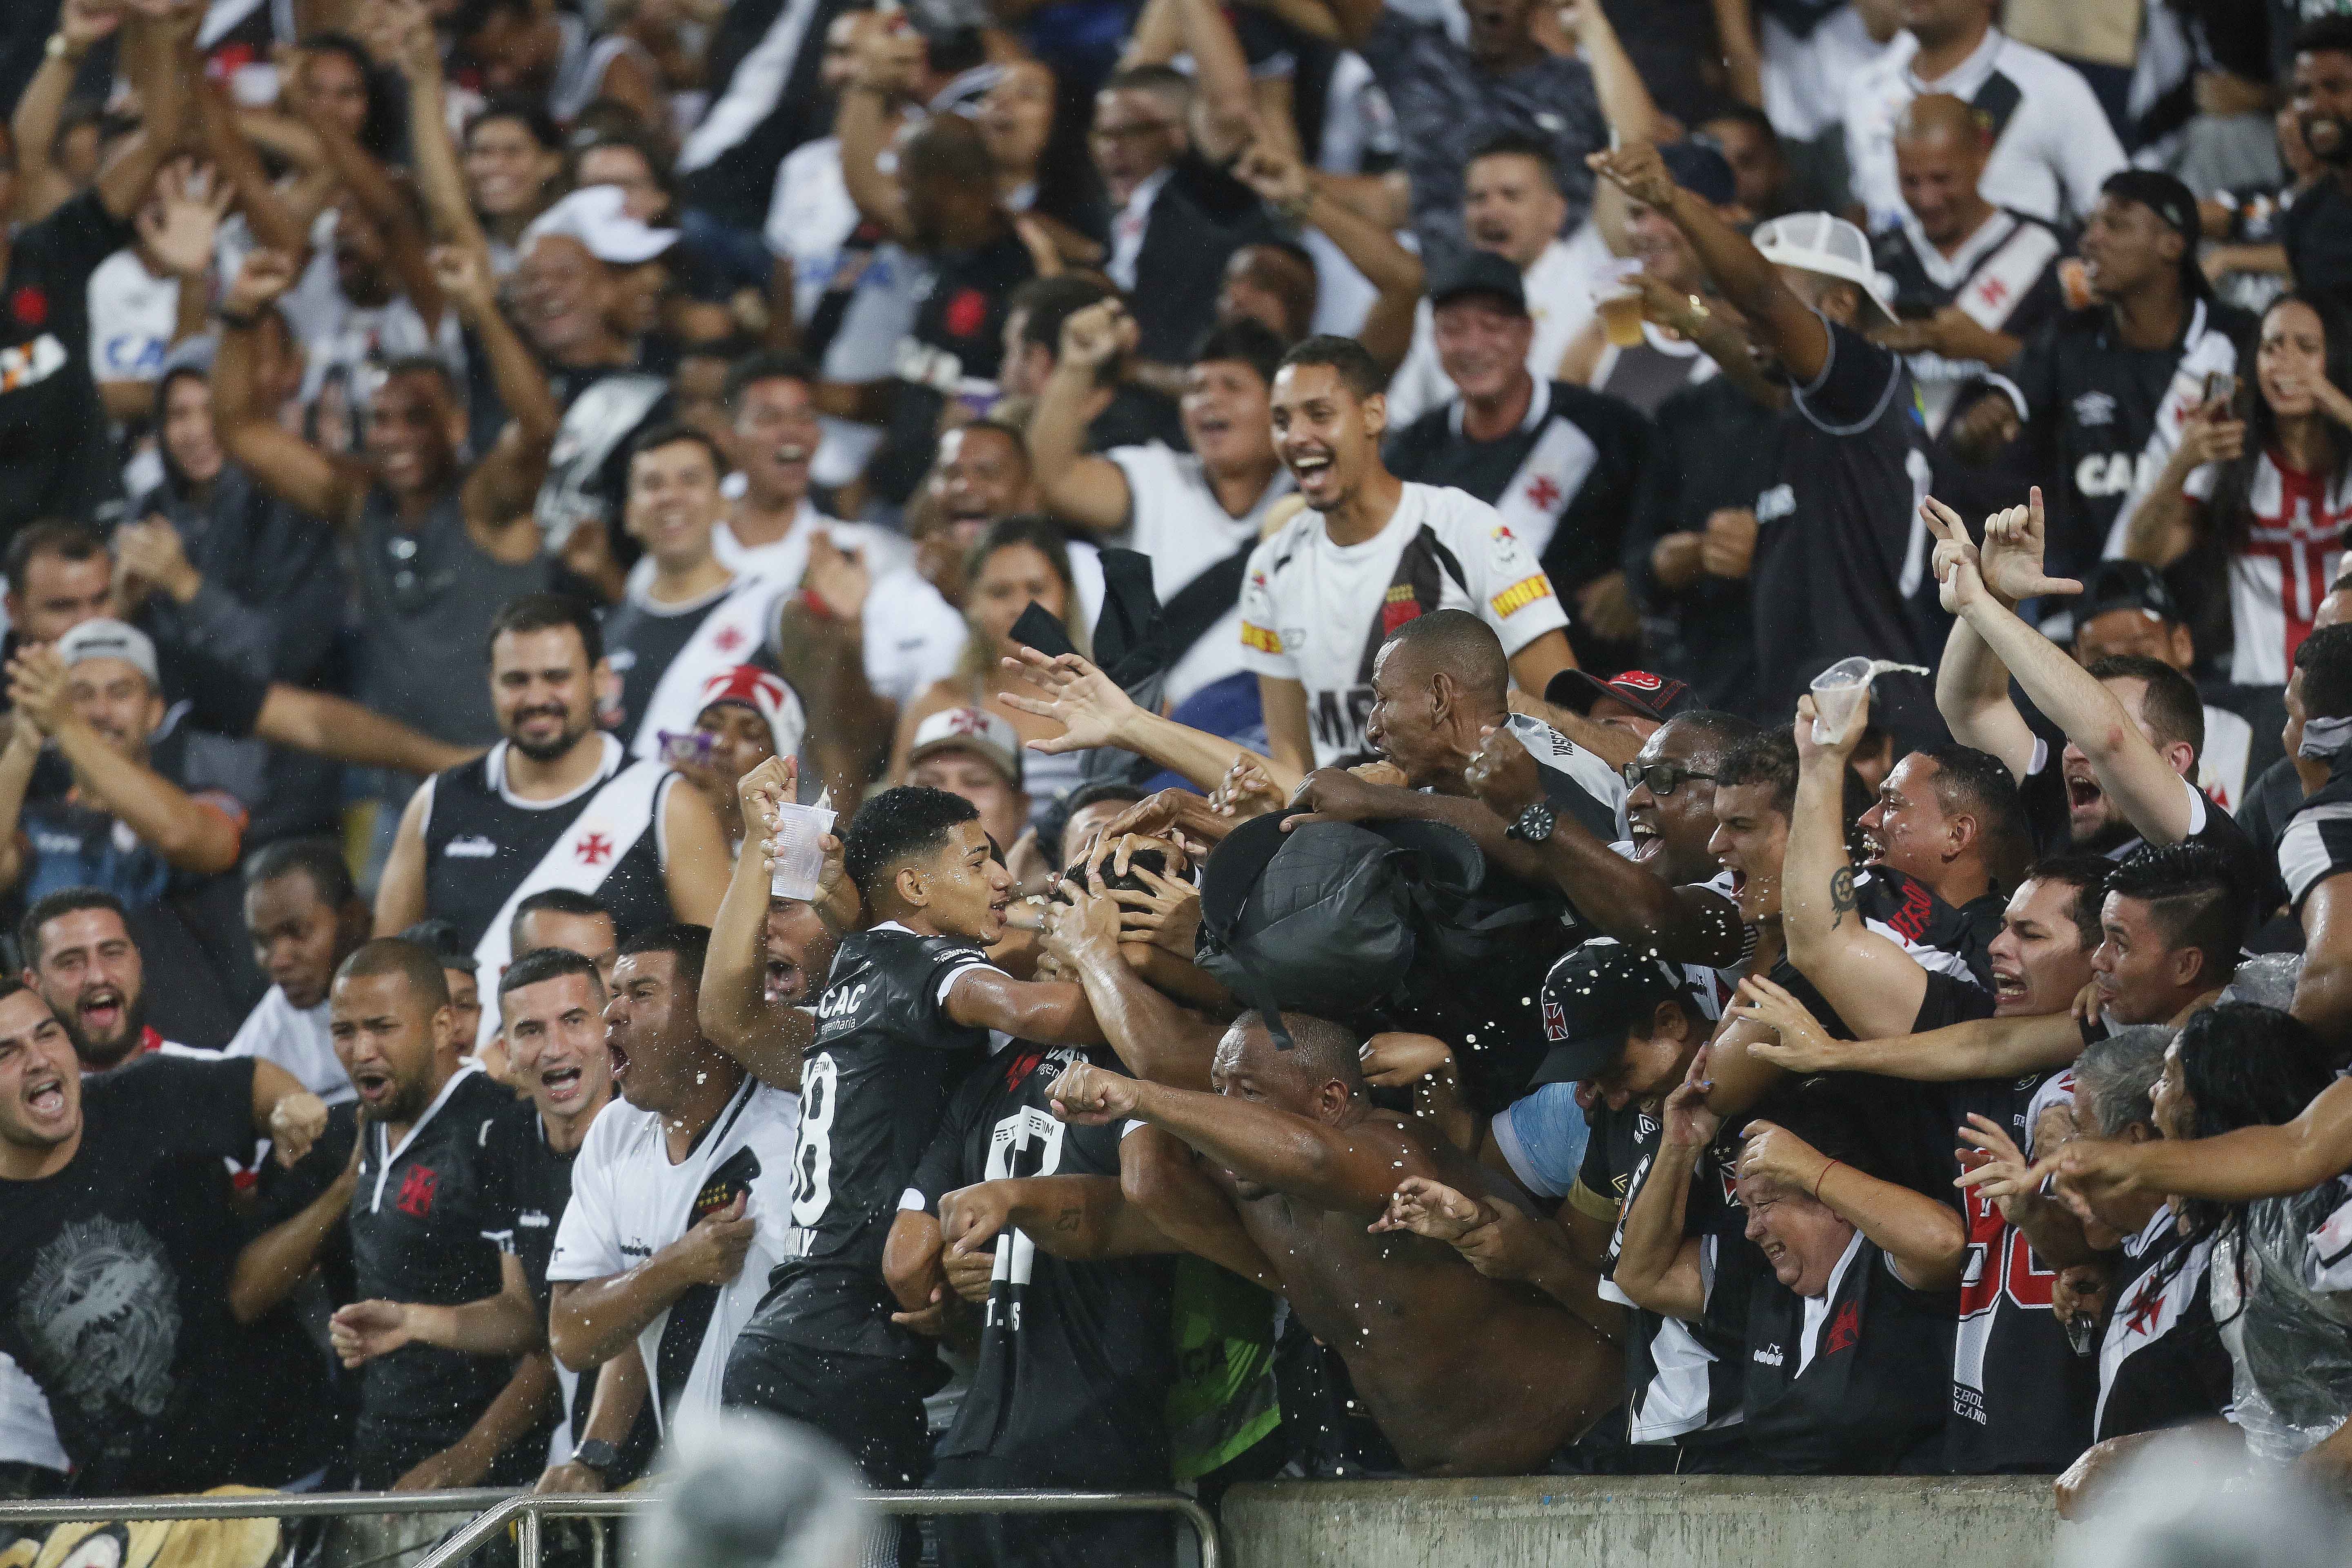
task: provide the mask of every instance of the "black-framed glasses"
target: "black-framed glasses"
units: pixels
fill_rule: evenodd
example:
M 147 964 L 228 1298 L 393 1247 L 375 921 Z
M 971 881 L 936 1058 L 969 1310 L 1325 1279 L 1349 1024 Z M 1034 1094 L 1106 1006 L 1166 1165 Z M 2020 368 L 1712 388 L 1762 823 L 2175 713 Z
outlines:
M 1622 765 L 1621 773 L 1629 789 L 1645 784 L 1654 795 L 1661 798 L 1668 796 L 1685 780 L 1713 782 L 1715 775 L 1710 773 L 1698 772 L 1676 763 L 1661 762 L 1645 764 L 1631 763 Z

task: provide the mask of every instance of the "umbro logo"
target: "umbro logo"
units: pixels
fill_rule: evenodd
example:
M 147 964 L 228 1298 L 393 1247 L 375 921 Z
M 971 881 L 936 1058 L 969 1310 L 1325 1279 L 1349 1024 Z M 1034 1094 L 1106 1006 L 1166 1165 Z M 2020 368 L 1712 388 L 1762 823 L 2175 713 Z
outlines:
M 2105 426 L 2114 422 L 2117 401 L 2109 394 L 2096 390 L 2084 393 L 2074 400 L 2073 407 L 2076 424 L 2085 427 Z
M 493 840 L 478 836 L 462 836 L 449 841 L 443 851 L 445 858 L 493 858 L 498 853 L 498 846 Z
M 1783 483 L 1762 492 L 1755 503 L 1754 511 L 1759 523 L 1771 522 L 1792 515 L 1797 510 L 1792 484 Z

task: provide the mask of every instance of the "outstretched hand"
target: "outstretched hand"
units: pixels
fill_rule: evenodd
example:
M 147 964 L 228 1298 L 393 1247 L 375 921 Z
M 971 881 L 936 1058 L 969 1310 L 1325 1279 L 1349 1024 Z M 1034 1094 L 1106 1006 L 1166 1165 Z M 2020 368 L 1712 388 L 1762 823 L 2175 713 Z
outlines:
M 1371 1234 L 1402 1231 L 1454 1244 L 1486 1222 L 1489 1217 L 1481 1202 L 1433 1179 L 1411 1176 L 1399 1184 L 1381 1215 L 1366 1226 Z
M 2084 591 L 2079 580 L 2049 577 L 2043 570 L 2047 534 L 2042 489 L 2036 485 L 2029 490 L 2029 502 L 1996 512 L 1986 521 L 1979 569 L 1986 584 L 2010 604 L 2042 596 L 2073 596 Z
M 1936 541 L 1930 567 L 1938 584 L 1939 605 L 1948 614 L 1962 615 L 1990 594 L 1983 576 L 1979 552 L 1956 510 L 1931 496 L 1921 502 L 1920 514 L 1928 533 Z
M 1750 1039 L 1746 1046 L 1750 1056 L 1792 1073 L 1804 1074 L 1834 1069 L 1839 1043 L 1831 1039 L 1819 1023 L 1792 994 L 1763 975 L 1754 973 L 1742 979 L 1731 1011 L 1736 1016 L 1776 1031 L 1777 1040 Z
M 1018 711 L 1059 721 L 1065 728 L 1061 736 L 1027 742 L 1029 749 L 1050 754 L 1100 746 L 1122 744 L 1126 727 L 1142 711 L 1118 684 L 1087 659 L 1074 654 L 1049 657 L 1025 645 L 1003 659 L 1004 668 L 1044 695 L 1036 697 L 1008 691 L 1001 700 Z

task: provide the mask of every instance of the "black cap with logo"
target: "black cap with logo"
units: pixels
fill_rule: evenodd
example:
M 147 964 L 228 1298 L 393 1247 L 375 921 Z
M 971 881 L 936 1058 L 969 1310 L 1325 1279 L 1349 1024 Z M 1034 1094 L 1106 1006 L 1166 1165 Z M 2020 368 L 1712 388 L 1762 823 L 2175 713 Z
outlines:
M 1688 1012 L 1696 1012 L 1696 1002 L 1679 973 L 1658 959 L 1609 938 L 1591 940 L 1559 959 L 1549 972 L 1540 989 L 1541 1013 L 1549 1051 L 1532 1078 L 1532 1085 L 1581 1081 L 1605 1074 L 1621 1060 L 1630 1036 L 1637 1030 L 1646 1032 L 1660 1001 L 1676 1001 Z

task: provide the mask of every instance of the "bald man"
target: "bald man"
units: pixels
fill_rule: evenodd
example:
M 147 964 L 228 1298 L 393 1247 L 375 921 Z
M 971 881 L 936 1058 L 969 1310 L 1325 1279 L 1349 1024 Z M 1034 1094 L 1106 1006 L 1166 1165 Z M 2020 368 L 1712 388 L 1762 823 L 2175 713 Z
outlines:
M 1171 1134 L 1199 1154 L 1198 1166 L 1174 1174 L 1198 1205 L 1229 1205 L 1276 1272 L 1292 1311 L 1345 1362 L 1358 1394 L 1406 1467 L 1422 1475 L 1531 1474 L 1623 1397 L 1622 1369 L 1605 1332 L 1559 1300 L 1484 1276 L 1449 1246 L 1399 1231 L 1373 1232 L 1400 1181 L 1447 1172 L 1479 1184 L 1466 1158 L 1412 1120 L 1370 1105 L 1358 1056 L 1362 1041 L 1343 1026 L 1294 1012 L 1281 1016 L 1287 1040 L 1275 1040 L 1260 1014 L 1244 1013 L 1220 1042 L 1212 1068 L 1213 1094 L 1174 1089 L 1080 1063 L 1066 1069 L 1051 1090 L 1056 1117 L 1083 1126 L 1140 1121 Z
M 2049 224 L 1994 205 L 1979 188 L 1994 141 L 1990 123 L 1974 106 L 1948 94 L 1926 94 L 1915 100 L 1896 121 L 1894 145 L 1905 216 L 1873 238 L 1876 266 L 1895 280 L 1897 323 L 1878 335 L 1878 342 L 1906 354 L 1933 433 L 1940 431 L 1960 385 L 2008 368 L 2032 331 L 2064 308 L 2055 268 L 2063 245 Z

